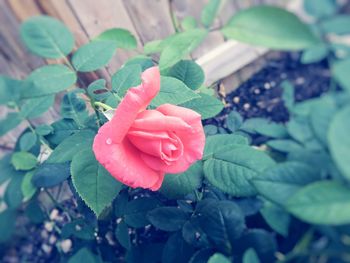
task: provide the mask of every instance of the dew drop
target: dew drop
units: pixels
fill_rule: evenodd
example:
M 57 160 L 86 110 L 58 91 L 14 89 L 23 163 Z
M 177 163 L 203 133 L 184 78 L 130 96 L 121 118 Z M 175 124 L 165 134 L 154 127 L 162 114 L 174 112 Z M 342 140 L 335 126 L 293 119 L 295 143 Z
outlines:
M 110 145 L 111 143 L 112 145 L 112 141 L 111 138 L 109 138 L 106 140 L 106 144 Z

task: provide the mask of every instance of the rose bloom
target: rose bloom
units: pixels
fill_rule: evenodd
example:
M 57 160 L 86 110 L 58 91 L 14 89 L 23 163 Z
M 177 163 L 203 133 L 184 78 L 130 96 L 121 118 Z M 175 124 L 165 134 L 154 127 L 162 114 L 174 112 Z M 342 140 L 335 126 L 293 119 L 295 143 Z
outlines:
M 133 188 L 140 187 L 150 189 L 154 191 L 159 189 L 163 181 L 165 173 L 180 173 L 186 171 L 192 163 L 202 158 L 205 142 L 205 138 L 200 115 L 194 111 L 186 108 L 165 103 L 154 110 L 145 109 L 160 90 L 160 75 L 158 67 L 152 67 L 143 72 L 141 77 L 142 83 L 136 87 L 130 88 L 116 110 L 112 119 L 103 125 L 94 139 L 93 148 L 96 158 L 116 179 Z

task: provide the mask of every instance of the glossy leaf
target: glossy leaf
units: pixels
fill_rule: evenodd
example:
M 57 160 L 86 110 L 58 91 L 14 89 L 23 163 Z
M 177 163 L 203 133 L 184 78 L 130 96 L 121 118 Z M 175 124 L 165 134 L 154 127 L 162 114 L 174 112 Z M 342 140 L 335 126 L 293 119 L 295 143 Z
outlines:
M 160 208 L 156 208 L 148 213 L 147 216 L 148 219 L 151 223 L 153 225 L 157 228 L 164 231 L 176 231 L 181 229 L 183 225 L 189 218 L 189 214 L 186 213 L 179 208 L 175 207 L 158 207 Z
M 203 29 L 193 29 L 179 33 L 171 38 L 170 40 L 166 42 L 165 48 L 162 50 L 159 62 L 160 69 L 165 69 L 171 67 L 179 61 L 185 56 L 197 47 L 203 40 L 207 36 L 207 31 Z
M 127 49 L 133 49 L 137 47 L 137 43 L 136 39 L 131 33 L 131 32 L 125 29 L 121 28 L 113 28 L 103 32 L 93 40 L 111 41 L 115 43 L 118 48 Z
M 333 77 L 339 84 L 343 89 L 349 91 L 350 89 L 350 76 L 348 73 L 350 70 L 350 59 L 346 59 L 344 60 L 336 61 L 332 66 L 332 73 Z
M 17 171 L 18 170 L 30 170 L 34 168 L 36 166 L 37 162 L 37 158 L 32 154 L 31 153 L 22 151 L 23 152 L 17 152 L 12 155 L 11 162 Z
M 28 151 L 36 144 L 37 140 L 37 136 L 32 132 L 28 132 L 24 134 L 21 137 L 19 142 L 21 151 Z
M 115 179 L 97 162 L 91 149 L 87 149 L 81 151 L 73 157 L 71 165 L 72 182 L 79 195 L 89 207 L 96 215 L 98 217 L 107 206 L 111 205 L 113 200 L 118 194 L 121 189 L 122 185 L 120 182 Z
M 180 105 L 181 106 L 191 109 L 202 115 L 201 116 L 202 120 L 208 119 L 213 117 L 220 113 L 224 107 L 223 103 L 218 99 L 212 96 L 206 94 L 200 93 L 199 94 L 200 98 L 193 99 Z
M 114 74 L 112 76 L 112 90 L 117 93 L 120 97 L 124 97 L 125 94 L 129 88 L 138 86 L 141 82 L 141 77 L 142 69 L 140 65 L 136 64 L 132 64 L 132 65 L 125 66 L 123 67 Z
M 145 197 L 141 197 L 133 200 L 128 203 L 125 210 L 124 219 L 127 224 L 132 227 L 138 228 L 143 227 L 149 224 L 151 224 L 150 223 L 147 217 L 148 212 L 156 208 L 161 206 L 161 202 L 154 198 Z
M 222 31 L 227 38 L 230 38 L 250 44 L 262 46 L 275 49 L 288 50 L 298 50 L 308 48 L 318 43 L 319 41 L 310 30 L 307 25 L 300 21 L 300 19 L 295 15 L 281 8 L 267 5 L 259 5 L 241 11 L 235 14 L 231 19 L 229 23 Z
M 173 66 L 172 66 L 167 74 L 168 76 L 176 78 L 180 80 L 187 85 L 190 89 L 195 90 L 199 88 L 203 83 L 205 78 L 204 73 L 201 67 L 195 62 L 191 60 L 181 60 Z
M 193 99 L 199 98 L 200 96 L 187 87 L 183 82 L 175 78 L 171 77 L 162 76 L 161 79 L 161 88 L 159 94 L 152 100 L 151 105 L 154 106 L 159 106 L 163 104 L 168 103 L 176 105 L 184 103 Z
M 38 188 L 43 187 L 47 188 L 48 187 L 53 187 L 61 183 L 65 180 L 70 176 L 70 168 L 69 163 L 65 163 L 53 164 L 45 162 L 46 163 L 41 164 L 34 172 L 34 174 L 32 180 L 33 185 Z
M 312 167 L 302 163 L 294 162 L 284 162 L 286 163 L 281 163 L 262 172 L 259 177 L 253 179 L 253 184 L 258 192 L 266 198 L 278 204 L 282 205 L 298 190 L 303 186 L 316 180 L 320 178 L 317 170 L 312 169 Z
M 226 134 L 221 134 L 217 135 L 209 136 L 206 141 L 203 158 L 204 160 L 212 157 L 215 152 L 219 152 L 223 149 L 228 149 L 232 146 L 233 147 L 235 147 L 235 145 L 248 145 L 249 143 L 247 138 L 240 135 Z
M 47 58 L 60 58 L 64 57 L 69 54 L 72 50 L 74 45 L 74 39 L 72 34 L 64 24 L 58 20 L 48 16 L 36 16 L 30 18 L 24 22 L 21 26 L 21 37 L 23 41 L 29 50 L 35 54 Z
M 204 7 L 201 13 L 201 20 L 202 24 L 206 27 L 210 27 L 214 20 L 217 13 L 218 12 L 221 1 L 222 0 L 209 0 L 208 4 Z
M 269 156 L 263 152 L 244 145 L 233 145 L 225 151 L 221 151 L 213 153 L 213 157 L 205 161 L 204 166 L 204 173 L 207 180 L 216 187 L 224 192 L 239 197 L 256 195 L 256 190 L 251 184 L 251 180 L 259 176 L 259 174 L 274 164 L 274 161 Z
M 164 179 L 163 183 L 160 190 L 166 197 L 173 199 L 180 198 L 187 194 L 191 193 L 200 187 L 202 183 L 203 173 L 202 162 L 197 162 L 192 165 L 189 169 L 182 173 L 178 174 L 167 174 Z
M 34 185 L 33 186 L 32 180 L 34 173 L 35 172 L 31 171 L 27 173 L 26 173 L 23 179 L 21 186 L 22 193 L 25 201 L 26 201 L 32 198 L 35 193 L 37 189 Z
M 344 177 L 350 180 L 350 157 L 349 153 L 350 145 L 350 138 L 348 132 L 350 128 L 349 116 L 350 112 L 350 107 L 348 106 L 337 113 L 332 120 L 330 126 L 329 130 L 328 135 L 329 148 L 331 153 L 332 158 L 341 172 Z
M 92 144 L 95 134 L 93 131 L 89 130 L 82 130 L 70 136 L 57 146 L 51 154 L 48 159 L 47 162 L 52 163 L 64 163 L 72 160 L 75 155 L 81 150 L 86 148 L 87 149 L 92 149 Z
M 29 98 L 43 96 L 57 93 L 66 89 L 74 85 L 77 79 L 76 74 L 72 70 L 67 67 L 63 65 L 55 64 L 47 65 L 36 69 L 28 76 L 26 80 L 29 85 L 25 86 L 22 90 L 22 98 Z
M 47 111 L 52 105 L 53 107 L 55 96 L 53 95 L 46 95 L 48 96 L 44 96 L 35 98 L 26 99 L 21 106 L 21 115 L 25 118 L 29 119 L 38 117 L 40 116 Z
M 0 120 L 0 136 L 2 136 L 6 134 L 8 132 L 16 127 L 23 121 L 23 117 L 18 113 L 14 112 L 9 112 L 5 118 Z
M 0 244 L 7 242 L 11 237 L 15 229 L 16 215 L 14 210 L 8 209 L 1 212 L 0 213 L 0 233 L 1 231 L 0 240 Z
M 244 253 L 242 262 L 245 263 L 260 263 L 260 261 L 257 254 L 256 253 L 254 249 L 250 248 L 251 249 L 246 250 Z
M 325 181 L 321 181 L 308 185 L 299 191 L 289 199 L 286 207 L 292 214 L 300 219 L 310 223 L 317 224 L 337 225 L 348 224 L 350 223 L 350 189 L 344 185 L 337 182 Z
M 107 65 L 112 58 L 115 52 L 117 45 L 112 41 L 94 41 L 80 47 L 73 55 L 72 59 L 72 63 L 74 67 L 77 71 L 84 72 L 89 72 L 94 71 L 103 67 Z

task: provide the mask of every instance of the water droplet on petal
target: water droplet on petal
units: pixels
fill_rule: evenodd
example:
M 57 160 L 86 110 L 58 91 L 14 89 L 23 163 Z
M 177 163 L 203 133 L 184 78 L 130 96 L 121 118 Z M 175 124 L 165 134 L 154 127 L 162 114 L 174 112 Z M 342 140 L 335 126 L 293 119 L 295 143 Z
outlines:
M 106 144 L 110 145 L 111 143 L 112 145 L 112 141 L 111 138 L 109 138 L 106 140 Z

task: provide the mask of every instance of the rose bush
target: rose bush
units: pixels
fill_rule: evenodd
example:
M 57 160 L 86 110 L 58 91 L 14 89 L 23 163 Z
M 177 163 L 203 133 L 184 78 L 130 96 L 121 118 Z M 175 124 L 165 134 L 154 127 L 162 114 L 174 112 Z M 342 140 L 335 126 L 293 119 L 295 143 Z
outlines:
M 101 127 L 94 140 L 93 148 L 96 158 L 116 179 L 133 188 L 139 187 L 148 188 L 155 191 L 159 189 L 163 181 L 165 173 L 177 173 L 184 172 L 192 163 L 202 158 L 205 142 L 205 136 L 201 121 L 201 115 L 190 109 L 165 103 L 154 110 L 146 110 L 152 99 L 160 92 L 160 75 L 158 67 L 153 67 L 146 70 L 142 75 L 142 82 L 139 86 L 129 89 L 126 95 L 117 108 L 112 119 Z

